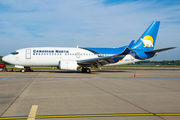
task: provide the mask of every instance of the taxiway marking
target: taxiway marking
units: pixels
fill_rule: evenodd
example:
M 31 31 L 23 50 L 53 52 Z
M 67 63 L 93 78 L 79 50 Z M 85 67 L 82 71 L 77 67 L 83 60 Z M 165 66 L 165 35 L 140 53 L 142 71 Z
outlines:
M 32 113 L 36 113 L 31 116 L 30 118 L 30 116 L 26 117 L 27 116 L 22 117 L 24 116 L 20 117 L 1 117 L 0 119 L 25 119 L 32 120 L 46 118 L 79 118 L 94 117 L 126 117 L 130 116 L 128 117 L 132 116 L 130 117 L 137 116 L 180 116 L 180 113 L 135 113 L 119 114 L 121 113 L 117 114 L 87 114 L 71 115 L 60 115 L 44 116 L 36 116 L 37 106 L 32 109 L 34 109 Z M 33 116 L 34 115 L 34 118 Z
M 28 117 L 27 120 L 35 120 L 37 110 L 38 106 L 39 105 L 33 105 L 31 109 Z

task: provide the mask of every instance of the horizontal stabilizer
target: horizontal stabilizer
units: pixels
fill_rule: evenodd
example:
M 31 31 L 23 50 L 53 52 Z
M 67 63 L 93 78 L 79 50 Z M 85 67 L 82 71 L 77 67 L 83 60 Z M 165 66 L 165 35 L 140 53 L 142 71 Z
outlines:
M 172 49 L 177 48 L 175 47 L 170 47 L 168 48 L 158 49 L 149 51 L 145 51 L 145 53 L 149 53 L 154 52 L 152 53 L 159 52 L 160 52 Z

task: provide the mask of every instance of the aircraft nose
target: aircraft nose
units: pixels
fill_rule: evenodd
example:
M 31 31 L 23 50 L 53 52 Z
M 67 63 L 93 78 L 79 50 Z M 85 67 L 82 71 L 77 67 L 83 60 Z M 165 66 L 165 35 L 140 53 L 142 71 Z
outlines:
M 3 57 L 2 59 L 4 62 L 8 62 L 9 61 L 9 57 L 7 56 Z

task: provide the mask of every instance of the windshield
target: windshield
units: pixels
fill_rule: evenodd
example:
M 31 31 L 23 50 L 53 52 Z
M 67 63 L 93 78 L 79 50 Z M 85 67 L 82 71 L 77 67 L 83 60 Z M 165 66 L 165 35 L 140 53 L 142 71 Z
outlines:
M 13 52 L 10 54 L 16 55 L 20 52 L 13 51 L 15 52 Z

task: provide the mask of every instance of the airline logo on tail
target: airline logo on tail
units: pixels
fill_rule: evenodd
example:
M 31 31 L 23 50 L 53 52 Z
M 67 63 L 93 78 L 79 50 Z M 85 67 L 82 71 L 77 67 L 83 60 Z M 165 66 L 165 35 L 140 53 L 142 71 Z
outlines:
M 144 45 L 144 47 L 153 47 L 153 45 L 154 41 L 152 36 L 148 35 L 147 35 L 143 38 L 141 38 L 142 41 Z

